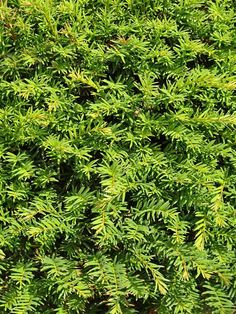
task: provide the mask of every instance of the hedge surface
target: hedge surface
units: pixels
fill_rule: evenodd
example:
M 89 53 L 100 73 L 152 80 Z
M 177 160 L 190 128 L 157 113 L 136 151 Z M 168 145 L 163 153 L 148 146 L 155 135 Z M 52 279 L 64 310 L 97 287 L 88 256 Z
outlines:
M 1 0 L 0 8 L 0 219 L 0 312 L 17 314 L 34 313 L 50 314 L 99 313 L 121 314 L 136 313 L 144 314 L 185 313 L 194 314 L 211 313 L 222 314 L 233 313 L 236 294 L 236 230 L 235 206 L 236 202 L 236 61 L 235 2 L 231 0 L 31 0 Z

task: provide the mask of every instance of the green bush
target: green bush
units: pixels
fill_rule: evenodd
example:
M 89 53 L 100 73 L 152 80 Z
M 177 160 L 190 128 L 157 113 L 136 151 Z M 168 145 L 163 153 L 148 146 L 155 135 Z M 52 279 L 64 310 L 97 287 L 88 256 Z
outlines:
M 68 313 L 109 314 L 134 313 L 146 314 L 183 313 L 195 314 L 210 313 L 233 313 L 236 294 L 235 219 L 236 185 L 236 18 L 234 0 L 18 0 L 0 1 L 0 75 L 0 128 L 0 313 L 24 314 L 29 313 Z

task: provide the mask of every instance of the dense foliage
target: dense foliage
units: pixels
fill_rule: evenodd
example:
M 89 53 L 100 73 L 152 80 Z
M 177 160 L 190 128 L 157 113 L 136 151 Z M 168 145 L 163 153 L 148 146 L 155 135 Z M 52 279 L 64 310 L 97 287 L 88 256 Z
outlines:
M 0 313 L 59 313 L 117 314 L 126 313 L 191 313 L 233 313 L 236 294 L 235 219 L 236 191 L 236 36 L 235 29 L 236 17 L 234 0 L 31 0 L 0 1 L 0 89 L 1 93 L 0 116 Z

